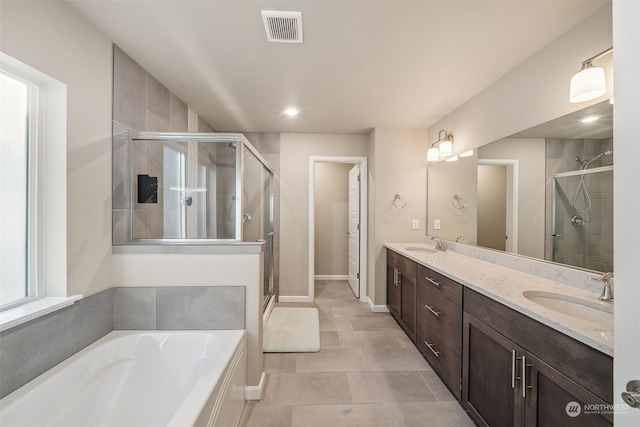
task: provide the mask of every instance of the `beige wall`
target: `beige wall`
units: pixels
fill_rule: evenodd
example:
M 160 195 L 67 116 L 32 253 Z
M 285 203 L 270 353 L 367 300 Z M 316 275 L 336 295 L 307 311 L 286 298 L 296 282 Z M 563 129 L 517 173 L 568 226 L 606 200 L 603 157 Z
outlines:
M 314 156 L 343 156 L 364 157 L 368 156 L 368 137 L 363 135 L 307 134 L 285 134 L 281 134 L 280 195 L 281 221 L 280 238 L 280 296 L 307 296 L 309 272 L 308 263 L 309 247 L 309 157 Z
M 0 49 L 7 54 L 43 72 L 67 85 L 67 290 L 69 294 L 91 295 L 112 286 L 111 227 L 111 120 L 112 98 L 112 44 L 107 38 L 77 15 L 65 2 L 4 2 L 0 2 Z
M 423 242 L 426 234 L 425 223 L 426 219 L 426 171 L 427 129 L 420 129 L 375 128 L 369 137 L 371 146 L 369 164 L 369 233 L 368 256 L 368 296 L 374 305 L 386 305 L 386 255 L 383 245 L 388 242 Z M 395 194 L 399 194 L 407 204 L 403 209 L 394 208 L 392 204 Z M 412 230 L 412 219 L 419 219 L 419 229 Z
M 541 138 L 506 138 L 481 148 L 478 155 L 480 159 L 513 159 L 518 161 L 518 254 L 544 259 L 545 229 L 545 157 L 545 140 Z
M 506 228 L 506 219 L 507 205 L 506 201 L 507 181 L 507 175 L 506 166 L 484 165 L 478 165 L 478 222 L 477 243 L 481 246 L 501 250 L 505 250 L 505 238 L 508 234 Z
M 514 134 L 594 104 L 613 96 L 612 54 L 598 60 L 597 65 L 605 70 L 607 80 L 607 93 L 601 97 L 589 102 L 574 104 L 569 103 L 569 81 L 572 75 L 577 72 L 582 61 L 612 46 L 612 31 L 611 4 L 608 4 L 558 38 L 451 113 L 429 127 L 430 141 L 435 141 L 439 130 L 444 129 L 455 135 L 454 154 L 466 151 Z
M 471 157 L 461 158 L 456 162 L 441 162 L 428 165 L 428 173 L 429 188 L 428 199 L 428 218 L 427 235 L 432 236 L 438 236 L 443 239 L 454 241 L 460 236 L 464 237 L 466 243 L 476 244 L 477 236 L 477 152 Z M 454 208 L 454 198 L 456 194 L 464 200 L 466 206 L 461 209 Z M 434 226 L 434 220 L 440 220 L 440 229 L 436 230 Z M 455 206 L 462 206 L 456 201 Z
M 348 272 L 348 230 L 349 172 L 353 165 L 345 163 L 317 163 L 315 169 L 315 275 L 338 276 L 346 276 Z

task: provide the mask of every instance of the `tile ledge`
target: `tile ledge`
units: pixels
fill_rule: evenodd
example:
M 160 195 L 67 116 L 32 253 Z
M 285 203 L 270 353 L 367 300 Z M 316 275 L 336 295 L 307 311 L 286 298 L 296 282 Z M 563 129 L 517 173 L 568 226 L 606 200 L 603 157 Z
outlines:
M 61 309 L 69 306 L 73 304 L 84 297 L 81 295 L 74 295 L 69 297 L 46 297 L 0 312 L 0 332 Z

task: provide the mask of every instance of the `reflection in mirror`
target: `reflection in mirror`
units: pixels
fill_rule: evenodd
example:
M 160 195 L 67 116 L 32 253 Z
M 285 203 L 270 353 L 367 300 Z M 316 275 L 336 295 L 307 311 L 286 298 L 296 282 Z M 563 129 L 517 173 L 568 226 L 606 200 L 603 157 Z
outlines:
M 451 240 L 598 271 L 613 271 L 613 144 L 612 105 L 606 101 L 481 147 L 469 158 L 461 158 L 456 162 L 442 162 L 428 166 L 428 234 Z M 465 199 L 467 205 L 461 209 L 455 202 L 455 194 Z M 590 122 L 582 122 L 586 117 L 598 117 Z M 438 222 L 440 228 L 433 227 Z

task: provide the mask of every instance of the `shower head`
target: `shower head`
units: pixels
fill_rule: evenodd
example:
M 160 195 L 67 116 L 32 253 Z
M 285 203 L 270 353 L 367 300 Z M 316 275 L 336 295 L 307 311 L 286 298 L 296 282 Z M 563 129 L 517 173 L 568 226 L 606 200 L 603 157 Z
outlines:
M 237 143 L 235 142 L 230 142 L 229 145 L 229 147 L 233 148 L 231 149 L 236 149 L 237 147 Z
M 607 156 L 612 154 L 614 152 L 610 149 L 600 153 L 588 161 L 586 161 L 582 160 L 577 157 L 576 156 L 576 160 L 581 161 L 582 164 L 581 169 L 585 169 L 594 161 L 598 159 L 603 156 Z

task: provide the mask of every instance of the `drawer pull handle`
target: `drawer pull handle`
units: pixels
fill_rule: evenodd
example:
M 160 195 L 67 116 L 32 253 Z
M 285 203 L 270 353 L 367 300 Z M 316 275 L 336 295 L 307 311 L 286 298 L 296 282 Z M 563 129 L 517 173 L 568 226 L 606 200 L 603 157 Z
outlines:
M 430 278 L 425 276 L 425 279 L 434 285 L 438 287 L 442 286 L 441 285 L 440 283 Z
M 440 316 L 440 312 L 436 311 L 431 307 L 425 304 L 424 307 L 428 309 L 431 313 L 437 317 L 439 317 Z
M 434 350 L 434 347 L 433 349 L 432 344 L 430 344 L 426 341 L 424 341 L 424 342 L 435 356 L 438 357 L 439 357 L 440 352 Z

